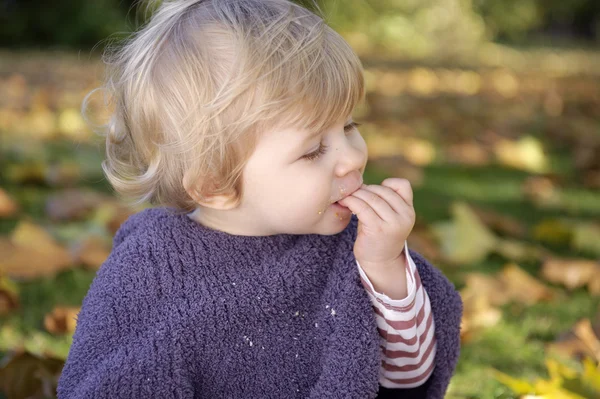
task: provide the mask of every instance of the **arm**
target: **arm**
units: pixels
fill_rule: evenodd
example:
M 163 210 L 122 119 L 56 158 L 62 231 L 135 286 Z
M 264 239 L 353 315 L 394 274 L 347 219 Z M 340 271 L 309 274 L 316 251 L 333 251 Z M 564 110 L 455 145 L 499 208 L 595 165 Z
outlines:
M 387 295 L 377 291 L 369 278 L 359 265 L 361 280 L 372 302 L 380 335 L 382 351 L 382 373 L 380 377 L 380 384 L 387 388 L 411 388 L 419 386 L 425 383 L 433 371 L 435 355 L 435 327 L 429 298 L 420 280 L 416 265 L 410 256 L 406 242 L 403 257 L 405 264 L 405 278 L 398 282 L 390 281 L 389 284 L 402 285 L 405 280 L 403 289 L 407 292 L 406 297 L 399 299 L 392 299 Z

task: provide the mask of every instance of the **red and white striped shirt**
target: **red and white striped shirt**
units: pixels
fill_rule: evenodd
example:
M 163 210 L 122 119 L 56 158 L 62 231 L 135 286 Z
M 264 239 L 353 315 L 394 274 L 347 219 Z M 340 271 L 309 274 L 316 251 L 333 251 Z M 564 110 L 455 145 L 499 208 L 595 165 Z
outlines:
M 436 348 L 434 333 L 435 327 L 429 298 L 421 282 L 417 268 L 409 253 L 406 241 L 404 251 L 406 257 L 407 289 L 408 294 L 405 299 L 393 300 L 386 295 L 375 291 L 370 281 L 362 268 L 358 265 L 362 283 L 372 301 L 379 332 L 381 336 L 382 360 L 379 383 L 386 388 L 411 388 L 419 386 L 426 382 L 433 371 Z

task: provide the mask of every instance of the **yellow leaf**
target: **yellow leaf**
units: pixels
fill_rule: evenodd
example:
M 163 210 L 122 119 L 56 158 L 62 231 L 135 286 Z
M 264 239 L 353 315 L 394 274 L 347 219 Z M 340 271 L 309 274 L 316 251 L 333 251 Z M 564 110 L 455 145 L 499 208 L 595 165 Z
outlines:
M 565 244 L 571 242 L 573 232 L 570 225 L 560 220 L 554 219 L 549 220 L 544 220 L 533 227 L 532 231 L 532 235 L 535 240 L 556 244 Z
M 600 397 L 600 365 L 595 363 L 591 358 L 586 357 L 583 361 L 583 365 L 584 369 L 582 377 L 583 382 L 587 384 L 595 390 L 598 391 Z
M 522 395 L 530 394 L 535 393 L 535 387 L 531 383 L 527 381 L 514 378 L 497 370 L 493 369 L 492 371 L 494 376 L 497 380 L 511 389 L 514 393 Z
M 548 167 L 548 162 L 542 144 L 537 138 L 530 136 L 525 136 L 517 141 L 512 141 L 504 139 L 498 141 L 494 150 L 497 158 L 499 162 L 505 165 L 524 170 L 536 173 L 541 173 L 547 171 Z

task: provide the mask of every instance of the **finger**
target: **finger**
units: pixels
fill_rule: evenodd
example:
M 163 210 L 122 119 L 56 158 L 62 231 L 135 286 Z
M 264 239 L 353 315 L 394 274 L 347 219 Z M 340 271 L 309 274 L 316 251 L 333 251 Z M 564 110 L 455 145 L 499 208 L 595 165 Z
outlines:
M 408 206 L 408 205 L 400 195 L 390 187 L 383 186 L 377 185 L 363 185 L 363 188 L 376 194 L 380 197 L 384 199 L 395 212 L 399 214 L 405 212 Z
M 398 214 L 387 202 L 387 201 L 374 192 L 366 189 L 362 188 L 353 193 L 352 196 L 359 198 L 367 203 L 377 214 L 383 221 L 389 222 L 397 218 Z
M 381 184 L 382 186 L 389 187 L 401 196 L 406 204 L 412 207 L 413 205 L 413 191 L 410 183 L 407 179 L 397 178 L 389 178 L 384 180 Z
M 379 216 L 368 203 L 357 197 L 351 195 L 337 202 L 338 203 L 349 208 L 353 213 L 357 215 L 358 219 L 366 226 L 375 226 L 383 222 Z

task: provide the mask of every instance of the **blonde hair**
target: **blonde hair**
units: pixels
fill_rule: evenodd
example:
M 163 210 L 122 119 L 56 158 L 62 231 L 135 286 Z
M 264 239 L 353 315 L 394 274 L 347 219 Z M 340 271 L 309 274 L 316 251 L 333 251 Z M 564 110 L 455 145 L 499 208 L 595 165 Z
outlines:
M 106 159 L 102 164 L 105 175 L 118 194 L 135 201 L 170 206 L 187 212 L 198 205 L 187 193 L 183 183 L 185 178 L 197 193 L 233 194 L 236 201 L 242 197 L 242 169 L 255 148 L 257 136 L 266 129 L 292 126 L 312 131 L 325 129 L 350 114 L 365 94 L 361 63 L 349 45 L 316 14 L 287 0 L 175 0 L 162 2 L 149 22 L 122 45 L 105 53 L 107 76 L 102 89 L 107 90 L 114 110 L 102 133 L 106 135 Z M 83 106 L 85 111 L 88 94 Z

